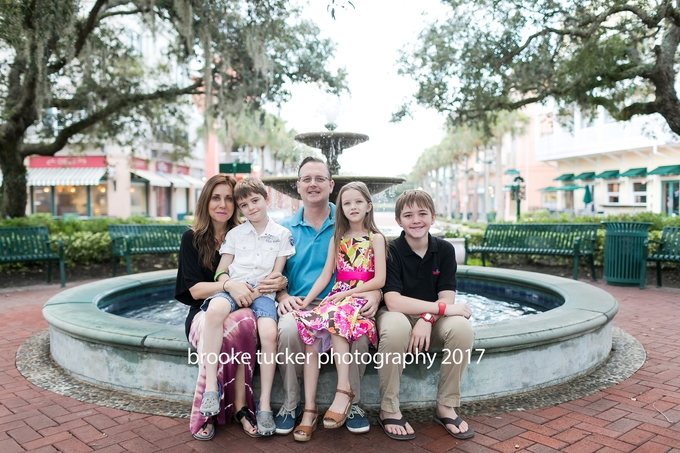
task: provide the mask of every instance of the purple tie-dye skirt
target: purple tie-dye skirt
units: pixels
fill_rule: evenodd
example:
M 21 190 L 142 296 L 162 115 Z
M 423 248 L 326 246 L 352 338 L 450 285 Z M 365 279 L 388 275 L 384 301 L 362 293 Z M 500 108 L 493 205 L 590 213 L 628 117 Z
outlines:
M 240 309 L 228 315 L 224 323 L 224 332 L 220 360 L 221 366 L 218 366 L 217 377 L 223 389 L 220 413 L 216 416 L 218 425 L 227 423 L 240 408 L 234 408 L 234 394 L 235 380 L 238 363 L 232 359 L 236 357 L 245 364 L 245 387 L 247 404 L 253 414 L 255 407 L 251 383 L 256 357 L 256 344 L 257 338 L 256 319 L 250 309 Z M 205 386 L 205 367 L 199 362 L 199 371 L 190 419 L 190 429 L 192 434 L 197 433 L 208 419 L 198 414 Z M 192 321 L 189 337 L 189 342 L 195 347 L 200 358 L 202 355 L 202 340 L 205 317 L 205 312 L 200 311 Z M 251 360 L 244 360 L 247 356 Z

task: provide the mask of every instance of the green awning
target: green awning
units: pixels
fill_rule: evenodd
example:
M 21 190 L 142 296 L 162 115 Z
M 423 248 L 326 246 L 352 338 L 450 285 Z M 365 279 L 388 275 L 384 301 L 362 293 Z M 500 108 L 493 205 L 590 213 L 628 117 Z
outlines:
M 564 191 L 573 191 L 579 189 L 583 188 L 582 187 L 577 185 L 569 185 L 558 188 L 557 190 Z
M 609 171 L 605 171 L 595 176 L 596 179 L 608 179 L 615 178 L 619 177 L 619 171 L 617 170 L 611 170 Z
M 548 187 L 538 189 L 538 191 L 547 192 L 553 192 L 558 190 L 560 189 L 550 186 Z
M 647 175 L 647 171 L 646 167 L 642 167 L 644 168 L 634 168 L 620 174 L 619 177 L 643 177 Z
M 595 178 L 595 172 L 585 172 L 578 175 L 573 178 L 575 180 L 591 180 Z
M 504 172 L 504 175 L 519 175 L 520 173 L 520 172 L 514 169 L 509 169 Z
M 667 166 L 661 166 L 646 174 L 648 175 L 660 175 L 660 176 L 680 174 L 680 165 L 671 165 Z
M 574 179 L 574 175 L 571 173 L 567 174 L 564 174 L 554 179 L 554 181 L 570 181 Z

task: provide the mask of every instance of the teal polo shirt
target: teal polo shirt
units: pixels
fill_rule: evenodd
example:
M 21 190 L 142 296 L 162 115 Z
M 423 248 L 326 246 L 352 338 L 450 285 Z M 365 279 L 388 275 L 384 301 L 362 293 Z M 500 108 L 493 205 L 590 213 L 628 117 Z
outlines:
M 304 297 L 308 294 L 324 267 L 327 257 L 329 243 L 332 239 L 334 233 L 335 205 L 329 202 L 330 212 L 319 231 L 317 231 L 303 220 L 304 207 L 300 209 L 292 216 L 282 220 L 279 224 L 290 230 L 293 238 L 296 252 L 292 257 L 287 260 L 283 273 L 288 279 L 288 293 L 293 296 Z M 335 273 L 328 285 L 317 298 L 322 298 L 326 296 L 335 282 Z

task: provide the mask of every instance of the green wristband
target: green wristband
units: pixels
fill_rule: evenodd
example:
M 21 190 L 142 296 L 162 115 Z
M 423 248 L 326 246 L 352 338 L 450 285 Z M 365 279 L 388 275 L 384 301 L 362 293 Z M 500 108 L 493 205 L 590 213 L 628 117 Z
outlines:
M 219 277 L 219 276 L 226 273 L 228 276 L 228 272 L 223 270 L 219 271 L 214 275 L 214 280 L 216 283 Z

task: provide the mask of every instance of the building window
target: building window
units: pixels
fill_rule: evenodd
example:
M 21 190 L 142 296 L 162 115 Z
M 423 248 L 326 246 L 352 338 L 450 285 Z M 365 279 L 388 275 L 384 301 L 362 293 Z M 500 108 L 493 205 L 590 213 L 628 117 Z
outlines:
M 100 184 L 97 186 L 90 186 L 91 210 L 91 215 L 96 217 L 107 216 L 108 212 L 107 184 Z
M 552 113 L 547 113 L 549 114 L 544 114 L 539 116 L 540 128 L 540 135 L 549 135 L 553 134 L 554 128 L 554 117 Z
M 593 127 L 595 123 L 595 119 L 597 115 L 596 113 L 590 114 L 592 113 L 587 113 L 583 112 L 581 113 L 580 124 L 580 129 L 584 129 L 588 128 Z M 593 115 L 595 116 L 590 116 Z
M 639 204 L 646 204 L 647 200 L 647 191 L 646 182 L 633 182 L 633 199 L 634 203 Z
M 87 214 L 87 194 L 88 186 L 56 186 L 55 201 L 55 216 L 63 216 L 67 214 L 86 216 Z
M 35 186 L 33 190 L 34 190 L 34 213 L 47 213 L 51 214 L 51 188 L 48 186 Z
M 131 196 L 130 195 L 131 203 L 131 214 L 136 215 L 147 216 L 148 214 L 147 207 L 148 209 L 147 196 L 147 186 L 145 182 L 131 182 L 131 186 L 130 190 Z
M 607 186 L 607 202 L 610 203 L 619 203 L 619 183 L 608 183 Z

